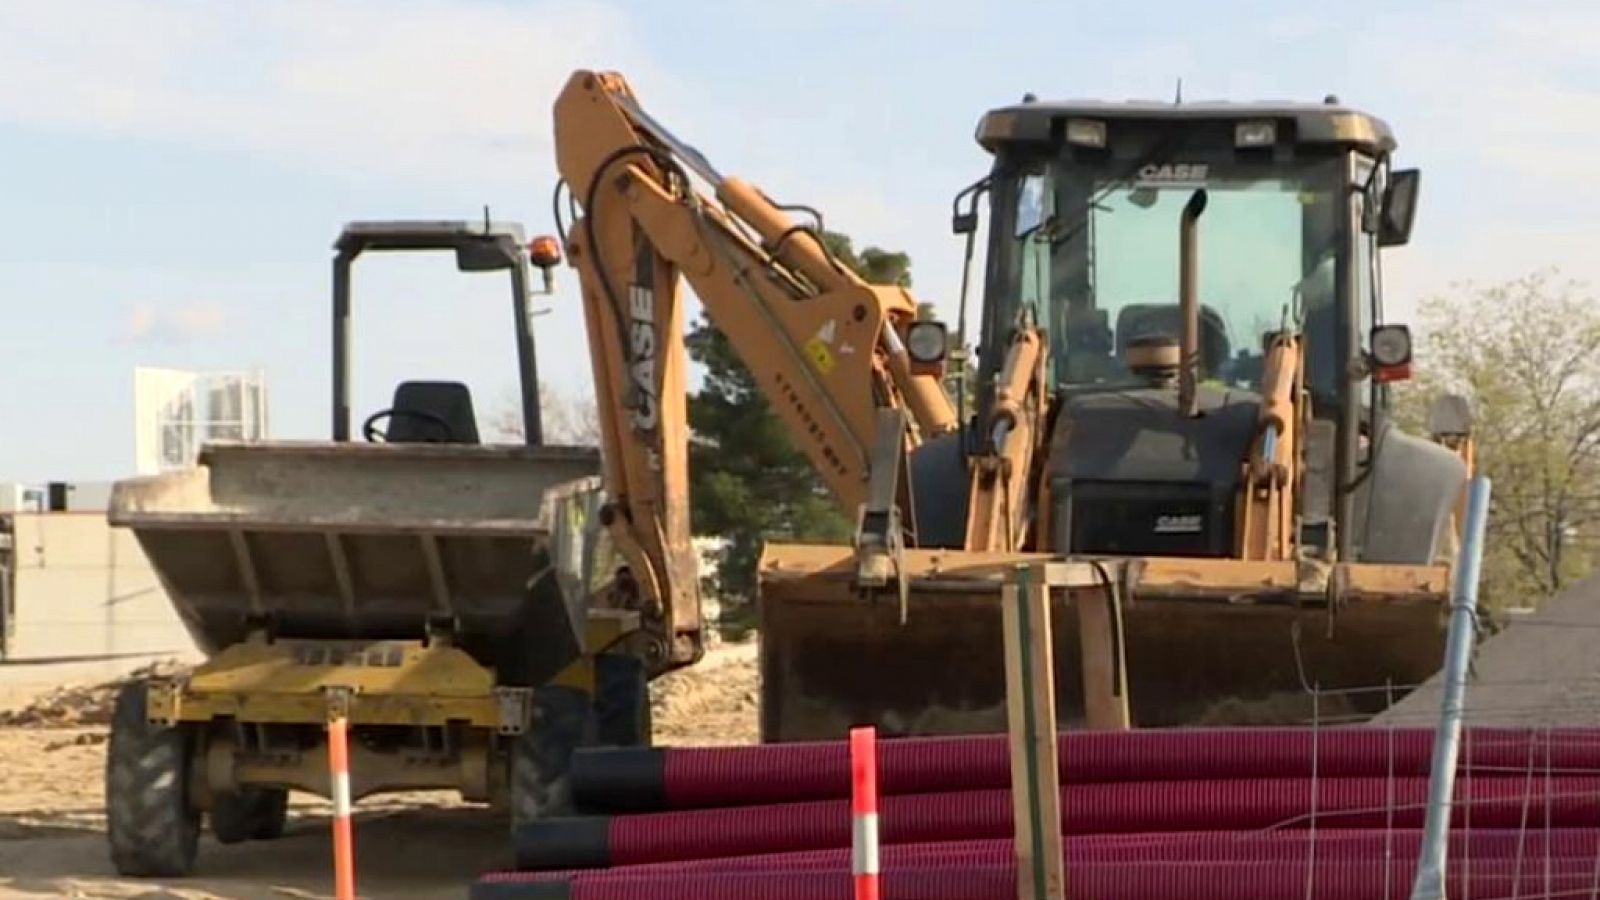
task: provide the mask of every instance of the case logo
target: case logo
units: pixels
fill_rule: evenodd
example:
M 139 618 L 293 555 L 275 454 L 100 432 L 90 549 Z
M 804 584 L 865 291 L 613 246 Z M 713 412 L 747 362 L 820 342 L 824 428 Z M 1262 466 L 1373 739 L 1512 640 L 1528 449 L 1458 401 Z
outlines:
M 1153 533 L 1160 534 L 1200 534 L 1203 530 L 1203 517 L 1199 514 L 1174 514 L 1157 516 Z
M 1207 181 L 1209 164 L 1203 163 L 1170 163 L 1144 165 L 1137 173 L 1137 183 L 1169 186 L 1193 184 L 1198 185 Z

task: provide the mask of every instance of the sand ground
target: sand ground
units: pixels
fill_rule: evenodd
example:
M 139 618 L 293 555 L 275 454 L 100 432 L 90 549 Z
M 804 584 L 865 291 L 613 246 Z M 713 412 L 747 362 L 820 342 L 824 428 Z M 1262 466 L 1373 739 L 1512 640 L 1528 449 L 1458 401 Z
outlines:
M 276 900 L 333 896 L 326 801 L 297 795 L 287 833 L 277 841 L 222 846 L 205 837 L 195 877 L 167 882 L 117 878 L 109 862 L 103 832 L 104 710 L 90 692 L 53 689 L 38 703 L 39 683 L 24 689 L 14 683 L 0 692 L 0 722 L 0 900 L 36 900 L 51 897 L 145 900 Z M 359 895 L 388 900 L 462 900 L 474 874 L 505 866 L 508 848 L 502 819 L 482 808 L 461 805 L 451 795 L 431 793 L 372 799 L 358 805 L 355 829 Z M 698 745 L 755 742 L 757 734 L 755 646 L 749 643 L 718 646 L 698 667 L 660 679 L 654 687 L 654 716 L 659 744 Z

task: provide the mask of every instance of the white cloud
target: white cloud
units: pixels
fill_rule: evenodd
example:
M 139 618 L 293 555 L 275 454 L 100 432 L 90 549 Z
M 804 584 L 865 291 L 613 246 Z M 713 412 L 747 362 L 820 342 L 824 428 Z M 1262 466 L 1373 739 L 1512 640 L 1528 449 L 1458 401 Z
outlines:
M 224 331 L 227 319 L 226 311 L 221 304 L 213 301 L 196 301 L 187 303 L 158 305 L 150 302 L 136 302 L 129 308 L 124 330 L 125 338 L 136 342 L 170 344 L 185 343 L 220 336 Z
M 1356 70 L 1365 73 L 1372 106 L 1407 111 L 1392 113 L 1403 165 L 1421 164 L 1425 183 L 1414 246 L 1394 253 L 1385 265 L 1395 306 L 1403 315 L 1419 298 L 1446 291 L 1460 281 L 1492 282 L 1516 277 L 1552 265 L 1579 279 L 1600 280 L 1600 220 L 1592 214 L 1593 198 L 1600 195 L 1600 169 L 1591 160 L 1600 107 L 1600 6 L 1530 1 L 1513 5 L 1463 2 L 1443 21 L 1436 7 L 1387 13 L 1351 58 Z
M 1375 67 L 1394 95 L 1415 102 L 1419 127 L 1430 129 L 1433 151 L 1488 164 L 1506 175 L 1529 180 L 1567 182 L 1575 187 L 1600 188 L 1600 172 L 1588 158 L 1600 109 L 1600 6 L 1559 5 L 1532 0 L 1510 7 L 1467 6 L 1477 14 L 1465 14 L 1451 27 L 1448 40 L 1417 41 L 1433 22 L 1433 13 L 1400 14 L 1388 22 L 1368 48 L 1367 63 Z M 1496 185 L 1496 194 L 1515 194 L 1515 185 Z
M 66 4 L 38 1 L 0 7 L 0 120 L 241 150 L 329 169 L 435 179 L 494 171 L 537 171 L 535 160 L 549 159 L 549 103 L 572 70 L 588 66 L 651 68 L 633 48 L 626 17 L 606 4 L 552 0 L 508 6 L 457 3 L 446 0 L 363 0 L 208 3 L 191 0 L 89 0 Z

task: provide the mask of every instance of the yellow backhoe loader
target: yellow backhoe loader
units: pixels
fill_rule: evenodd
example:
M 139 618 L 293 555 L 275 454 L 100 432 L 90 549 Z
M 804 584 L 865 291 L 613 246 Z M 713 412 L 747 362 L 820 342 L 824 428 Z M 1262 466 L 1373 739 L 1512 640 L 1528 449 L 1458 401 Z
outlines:
M 1470 417 L 1457 405 L 1441 405 L 1431 441 L 1401 432 L 1391 419 L 1388 384 L 1410 375 L 1410 333 L 1382 320 L 1379 250 L 1408 241 L 1419 173 L 1391 169 L 1395 141 L 1384 122 L 1330 100 L 1319 104 L 1020 103 L 982 116 L 976 139 L 994 157 L 991 173 L 956 195 L 954 222 L 970 271 L 985 203 L 988 229 L 976 366 L 967 363 L 965 296 L 956 338 L 903 288 L 867 284 L 828 253 L 815 211 L 775 201 L 714 165 L 650 116 L 619 74 L 577 71 L 554 105 L 557 161 L 573 217 L 563 240 L 581 279 L 605 449 L 603 519 L 622 559 L 608 602 L 641 613 L 635 648 L 657 671 L 693 662 L 700 652 L 696 562 L 690 544 L 681 280 L 687 281 L 858 530 L 853 546 L 767 545 L 760 567 L 761 715 L 765 741 L 830 738 L 865 722 L 895 734 L 1002 730 L 1005 720 L 1000 581 L 1020 563 L 1056 559 L 1080 574 L 1057 602 L 1103 604 L 1105 628 L 1081 643 L 1073 616 L 1056 616 L 1057 695 L 1066 721 L 1083 720 L 1083 684 L 1117 660 L 1110 690 L 1131 701 L 1133 724 L 1293 720 L 1311 712 L 1310 691 L 1325 695 L 1319 714 L 1372 712 L 1438 667 L 1458 508 L 1470 463 Z

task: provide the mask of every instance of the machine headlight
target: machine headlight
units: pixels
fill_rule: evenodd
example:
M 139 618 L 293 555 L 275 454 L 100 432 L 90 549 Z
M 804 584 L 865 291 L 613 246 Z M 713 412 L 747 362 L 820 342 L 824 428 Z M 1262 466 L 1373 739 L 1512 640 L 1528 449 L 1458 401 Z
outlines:
M 1260 147 L 1273 145 L 1276 141 L 1276 131 L 1275 122 L 1268 120 L 1256 120 L 1236 123 L 1235 138 L 1237 147 Z
M 919 320 L 909 326 L 906 337 L 907 352 L 913 362 L 921 364 L 936 364 L 943 361 L 948 351 L 947 329 L 944 323 L 933 320 Z
M 1385 325 L 1373 329 L 1371 336 L 1371 346 L 1374 362 L 1380 366 L 1392 366 L 1403 365 L 1411 361 L 1412 353 L 1411 337 L 1408 328 L 1403 325 Z
M 1404 380 L 1410 377 L 1410 368 L 1412 360 L 1412 340 L 1407 326 L 1395 324 L 1378 326 L 1372 329 L 1369 340 L 1371 357 L 1374 368 L 1374 377 L 1381 383 Z
M 1105 121 L 1077 118 L 1069 118 L 1065 126 L 1065 136 L 1068 143 L 1076 145 L 1098 148 L 1105 148 L 1107 131 Z

